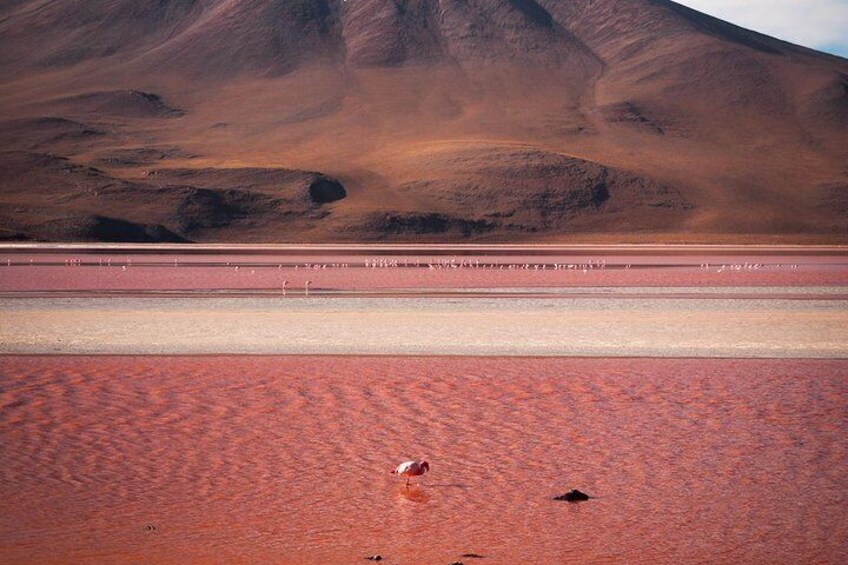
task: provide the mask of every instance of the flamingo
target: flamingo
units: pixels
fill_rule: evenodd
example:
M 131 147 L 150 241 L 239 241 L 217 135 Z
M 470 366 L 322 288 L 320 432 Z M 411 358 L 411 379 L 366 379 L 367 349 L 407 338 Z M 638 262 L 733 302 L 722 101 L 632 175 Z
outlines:
M 404 477 L 406 477 L 406 488 L 408 488 L 410 483 L 410 478 L 414 476 L 418 476 L 422 475 L 429 470 L 429 463 L 425 460 L 409 460 L 411 461 L 406 461 L 397 466 L 391 473 Z

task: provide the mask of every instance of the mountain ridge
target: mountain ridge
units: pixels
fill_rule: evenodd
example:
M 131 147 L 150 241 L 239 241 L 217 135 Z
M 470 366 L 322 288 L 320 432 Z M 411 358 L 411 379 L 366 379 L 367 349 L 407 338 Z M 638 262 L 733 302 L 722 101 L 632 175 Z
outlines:
M 170 198 L 141 223 L 159 225 L 185 239 L 216 241 L 315 241 L 397 239 L 529 241 L 605 237 L 708 240 L 739 237 L 843 241 L 848 230 L 841 187 L 848 187 L 848 61 L 743 29 L 666 0 L 171 0 L 143 3 L 126 0 L 17 0 L 0 9 L 0 64 L 13 78 L 0 87 L 0 151 L 38 153 L 101 169 L 103 183 L 148 183 L 151 169 L 222 170 L 231 168 L 318 171 L 344 185 L 345 197 L 323 205 L 320 216 L 294 205 L 286 215 L 256 210 L 256 225 L 238 221 L 200 234 L 187 232 Z M 0 223 L 11 233 L 41 237 L 37 225 L 67 213 L 61 201 L 31 196 L 38 204 L 0 213 Z M 590 194 L 595 170 L 615 171 L 620 179 L 604 201 L 577 211 L 560 205 L 555 187 Z M 665 187 L 680 196 L 659 209 L 637 195 L 647 186 Z M 127 219 L 119 203 L 91 202 L 89 213 Z M 17 202 L 22 198 L 7 174 L 0 176 L 0 199 Z M 579 155 L 581 173 L 575 176 L 556 160 L 555 155 Z M 46 186 L 75 190 L 62 176 L 39 172 Z M 513 197 L 529 208 L 520 223 L 507 218 Z M 538 175 L 538 158 L 552 170 Z M 242 190 L 224 183 L 215 190 Z

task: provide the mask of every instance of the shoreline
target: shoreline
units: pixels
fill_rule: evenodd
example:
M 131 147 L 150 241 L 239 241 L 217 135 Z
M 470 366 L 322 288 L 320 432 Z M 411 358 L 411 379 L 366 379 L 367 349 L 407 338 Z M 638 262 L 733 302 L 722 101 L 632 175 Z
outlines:
M 848 248 L 771 247 L 623 246 L 250 246 L 40 245 L 0 246 L 0 353 L 61 354 L 151 354 L 386 355 L 696 358 L 848 358 Z
M 848 355 L 840 357 L 682 357 L 622 356 L 605 356 L 575 355 L 571 356 L 533 355 L 472 355 L 450 354 L 395 354 L 391 353 L 347 354 L 254 353 L 158 353 L 154 354 L 144 353 L 10 353 L 0 352 L 0 360 L 9 359 L 31 360 L 52 359 L 59 361 L 63 359 L 153 359 L 158 358 L 175 360 L 252 359 L 258 360 L 276 358 L 283 360 L 356 360 L 356 359 L 425 361 L 429 360 L 460 361 L 546 361 L 565 360 L 579 362 L 585 361 L 648 362 L 713 362 L 770 363 L 848 363 Z
M 757 252 L 808 252 L 848 253 L 848 243 L 611 243 L 591 242 L 557 243 L 463 243 L 449 244 L 427 243 L 185 243 L 83 242 L 5 242 L 0 242 L 0 252 L 13 252 L 17 250 L 65 251 L 74 249 L 95 250 L 101 249 L 111 252 L 127 249 L 150 253 L 161 253 L 174 250 L 219 252 L 257 249 L 263 251 L 301 251 L 310 253 L 331 250 L 349 250 L 368 253 L 375 251 L 398 251 L 408 255 L 413 251 L 451 251 L 456 250 L 479 251 L 494 250 L 499 252 L 536 250 L 546 252 L 603 251 L 684 251 L 691 253 L 702 251 Z

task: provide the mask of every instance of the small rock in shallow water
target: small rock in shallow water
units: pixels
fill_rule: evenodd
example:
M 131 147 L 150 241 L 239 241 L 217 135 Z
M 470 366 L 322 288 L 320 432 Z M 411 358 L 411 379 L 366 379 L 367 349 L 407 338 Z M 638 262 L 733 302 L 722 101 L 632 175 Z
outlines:
M 571 502 L 584 501 L 589 500 L 590 496 L 580 491 L 575 489 L 568 492 L 562 495 L 555 497 L 554 500 L 567 501 Z
M 364 559 L 374 561 L 382 561 L 383 559 L 384 558 L 380 555 L 372 555 L 374 556 L 369 556 L 364 558 Z
M 466 553 L 461 555 L 462 558 L 475 558 L 480 559 L 484 558 L 484 556 L 479 554 L 473 553 Z

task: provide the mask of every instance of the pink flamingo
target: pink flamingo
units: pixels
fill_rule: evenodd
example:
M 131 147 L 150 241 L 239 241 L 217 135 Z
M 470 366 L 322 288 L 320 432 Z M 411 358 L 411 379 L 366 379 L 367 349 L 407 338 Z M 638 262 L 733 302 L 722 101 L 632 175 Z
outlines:
M 404 477 L 406 477 L 406 488 L 408 488 L 410 483 L 410 478 L 414 476 L 418 476 L 422 475 L 430 469 L 429 463 L 425 460 L 409 460 L 411 461 L 406 461 L 397 466 L 391 473 Z

